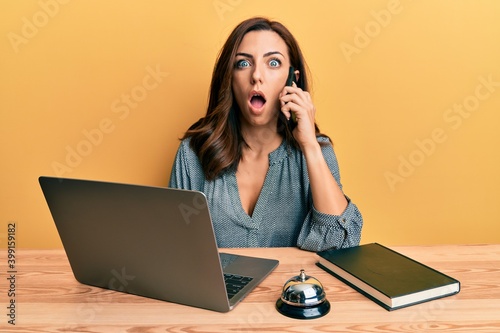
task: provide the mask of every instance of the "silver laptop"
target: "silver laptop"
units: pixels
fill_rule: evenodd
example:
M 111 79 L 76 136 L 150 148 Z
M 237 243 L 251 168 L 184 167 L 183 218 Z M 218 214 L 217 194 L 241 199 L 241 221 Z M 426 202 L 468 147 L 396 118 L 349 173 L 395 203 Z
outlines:
M 40 177 L 39 181 L 75 277 L 80 283 L 161 300 L 223 312 L 229 311 L 263 280 L 278 264 L 277 260 L 234 255 L 226 253 L 219 253 L 206 199 L 202 192 L 176 189 L 63 178 Z

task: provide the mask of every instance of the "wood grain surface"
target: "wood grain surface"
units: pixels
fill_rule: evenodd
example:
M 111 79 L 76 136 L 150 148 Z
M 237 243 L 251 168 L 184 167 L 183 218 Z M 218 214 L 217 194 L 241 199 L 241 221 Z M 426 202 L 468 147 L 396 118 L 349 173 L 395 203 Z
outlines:
M 347 332 L 355 333 L 368 332 L 487 332 L 500 333 L 500 245 L 447 245 L 443 246 L 390 247 L 461 281 L 461 291 L 457 295 L 390 312 L 385 310 L 316 266 L 317 256 L 313 253 L 290 248 L 222 249 L 226 252 L 279 259 L 281 263 L 274 272 L 231 312 L 221 313 L 140 297 L 83 285 L 75 280 L 63 250 L 16 250 L 15 295 L 15 326 L 8 323 L 9 287 L 6 249 L 0 249 L 1 286 L 0 305 L 2 309 L 0 332 L 128 332 L 132 333 L 175 332 Z M 329 314 L 321 318 L 310 320 L 296 320 L 281 315 L 275 309 L 275 302 L 280 296 L 283 284 L 291 277 L 297 275 L 302 268 L 322 282 L 332 307 Z

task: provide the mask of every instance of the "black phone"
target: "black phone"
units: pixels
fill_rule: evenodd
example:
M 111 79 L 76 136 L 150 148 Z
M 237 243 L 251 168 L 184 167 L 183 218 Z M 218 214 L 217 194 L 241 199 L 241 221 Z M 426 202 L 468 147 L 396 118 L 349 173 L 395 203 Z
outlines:
M 286 83 L 286 86 L 292 86 L 292 84 L 294 81 L 295 75 L 295 71 L 294 67 L 290 66 L 289 69 L 288 75 Z
M 295 78 L 295 71 L 294 67 L 290 66 L 289 69 L 288 78 L 287 76 L 286 86 L 292 86 L 293 83 Z M 296 125 L 296 117 L 294 113 L 295 112 L 289 111 L 291 112 L 291 116 L 288 123 L 289 123 L 290 128 L 293 129 Z

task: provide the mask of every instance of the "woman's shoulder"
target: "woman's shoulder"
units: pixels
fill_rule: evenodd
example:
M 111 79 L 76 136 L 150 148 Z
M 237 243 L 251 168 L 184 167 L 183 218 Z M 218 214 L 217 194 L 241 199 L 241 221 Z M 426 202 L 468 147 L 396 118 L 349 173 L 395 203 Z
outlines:
M 182 156 L 185 159 L 190 160 L 194 160 L 198 161 L 198 158 L 196 153 L 192 147 L 191 144 L 191 139 L 192 138 L 189 137 L 182 139 L 179 145 L 178 150 L 178 154 Z
M 328 152 L 328 153 L 333 151 L 333 145 L 331 140 L 329 137 L 320 135 L 316 137 L 317 141 L 319 144 L 323 153 Z M 289 147 L 288 148 L 288 152 L 291 153 L 296 156 L 299 157 L 299 156 L 303 158 L 303 153 L 299 148 L 294 146 L 290 144 L 289 144 L 285 146 Z
M 201 190 L 204 177 L 203 171 L 197 155 L 190 145 L 190 138 L 182 139 L 179 145 L 173 167 L 170 185 L 172 187 Z
M 319 135 L 316 137 L 318 142 L 321 144 L 332 145 L 332 143 L 329 137 L 324 135 Z
M 191 141 L 191 137 L 186 137 L 188 138 L 184 138 L 180 140 L 180 146 L 183 148 L 189 147 Z

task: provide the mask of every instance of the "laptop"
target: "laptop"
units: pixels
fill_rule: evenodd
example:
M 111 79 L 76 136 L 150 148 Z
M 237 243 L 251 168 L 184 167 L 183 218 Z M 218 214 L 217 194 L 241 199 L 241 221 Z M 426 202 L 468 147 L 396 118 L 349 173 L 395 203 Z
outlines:
M 83 284 L 180 304 L 222 312 L 230 311 L 277 267 L 278 260 L 219 253 L 206 198 L 202 192 L 178 189 L 65 178 L 46 177 L 42 176 L 39 181 L 76 280 Z

